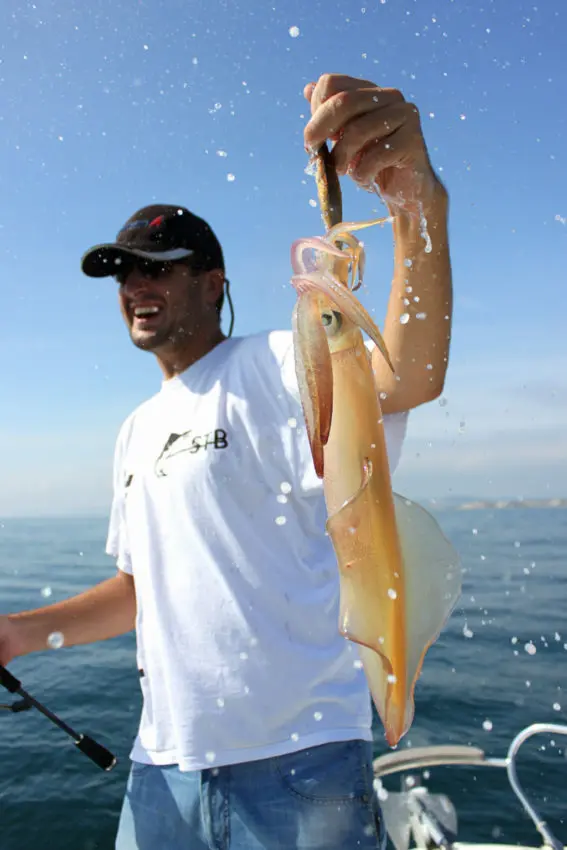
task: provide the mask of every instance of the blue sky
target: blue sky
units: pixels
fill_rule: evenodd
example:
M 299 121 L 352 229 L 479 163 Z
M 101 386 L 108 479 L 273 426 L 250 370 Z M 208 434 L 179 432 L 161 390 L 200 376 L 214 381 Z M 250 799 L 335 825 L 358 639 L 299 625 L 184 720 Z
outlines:
M 0 262 L 3 306 L 0 315 L 1 388 L 0 403 L 0 515 L 105 512 L 108 508 L 113 443 L 123 417 L 159 386 L 160 374 L 152 357 L 132 348 L 118 313 L 114 283 L 83 278 L 78 263 L 89 245 L 111 238 L 136 208 L 156 200 L 186 205 L 209 220 L 223 243 L 237 313 L 236 334 L 289 325 L 295 296 L 290 284 L 289 247 L 293 239 L 322 232 L 313 181 L 306 174 L 302 133 L 308 114 L 301 90 L 324 72 L 346 73 L 398 88 L 419 107 L 431 156 L 452 197 L 450 229 L 455 287 L 454 339 L 445 398 L 414 413 L 396 488 L 415 497 L 470 493 L 480 495 L 566 495 L 567 453 L 566 247 L 567 223 L 565 5 L 558 0 L 541 3 L 374 0 L 270 3 L 179 0 L 101 0 L 87 4 L 58 0 L 14 1 L 0 10 Z M 364 301 L 381 324 L 392 271 L 391 231 L 386 228 L 365 233 L 368 256 Z M 347 217 L 368 218 L 378 207 L 375 197 L 344 184 Z

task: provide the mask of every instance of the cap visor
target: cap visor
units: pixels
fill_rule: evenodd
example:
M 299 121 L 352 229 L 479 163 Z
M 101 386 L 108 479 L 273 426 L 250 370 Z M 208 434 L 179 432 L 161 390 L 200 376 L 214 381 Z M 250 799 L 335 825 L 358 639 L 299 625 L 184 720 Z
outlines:
M 139 258 L 157 262 L 175 261 L 191 256 L 194 252 L 190 250 L 181 248 L 158 252 L 150 252 L 118 245 L 114 242 L 95 246 L 87 251 L 82 258 L 81 265 L 82 270 L 87 276 L 98 278 L 112 276 L 118 273 L 123 262 L 133 258 Z

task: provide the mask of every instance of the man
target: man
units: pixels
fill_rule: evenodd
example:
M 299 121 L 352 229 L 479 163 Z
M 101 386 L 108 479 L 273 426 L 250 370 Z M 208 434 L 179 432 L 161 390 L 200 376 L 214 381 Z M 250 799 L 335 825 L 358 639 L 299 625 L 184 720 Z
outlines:
M 0 663 L 46 647 L 50 632 L 62 632 L 67 647 L 109 638 L 136 628 L 138 665 L 144 706 L 116 842 L 118 850 L 229 848 L 237 850 L 378 848 L 385 838 L 372 785 L 371 705 L 356 649 L 337 634 L 338 575 L 332 547 L 324 529 L 326 515 L 321 483 L 314 474 L 295 378 L 291 334 L 285 331 L 226 339 L 219 324 L 225 284 L 223 251 L 209 225 L 183 207 L 161 205 L 137 211 L 121 230 L 116 243 L 95 246 L 83 257 L 83 271 L 92 277 L 113 276 L 118 280 L 120 308 L 134 345 L 155 355 L 163 374 L 162 389 L 127 418 L 117 440 L 114 473 L 114 493 L 107 550 L 117 560 L 118 574 L 77 597 L 40 609 L 0 618 Z M 394 380 L 377 351 L 371 355 L 382 400 L 390 461 L 395 468 L 401 449 L 409 410 L 438 396 L 444 384 L 450 336 L 451 276 L 447 234 L 447 195 L 430 166 L 417 111 L 398 91 L 340 75 L 325 75 L 304 90 L 313 114 L 304 131 L 307 149 L 332 139 L 337 170 L 366 186 L 376 182 L 394 215 L 395 274 L 383 333 L 398 377 Z

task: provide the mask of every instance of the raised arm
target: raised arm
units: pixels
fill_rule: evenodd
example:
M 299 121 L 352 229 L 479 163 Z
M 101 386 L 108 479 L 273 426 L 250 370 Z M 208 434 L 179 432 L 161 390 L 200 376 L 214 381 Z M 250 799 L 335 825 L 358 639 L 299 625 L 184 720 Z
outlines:
M 305 146 L 316 149 L 327 137 L 335 142 L 332 153 L 338 174 L 348 174 L 362 187 L 376 186 L 394 218 L 394 273 L 383 335 L 396 371 L 394 377 L 377 349 L 372 355 L 378 389 L 386 396 L 382 398 L 383 413 L 392 413 L 412 409 L 439 396 L 443 389 L 447 367 L 452 321 L 452 283 L 448 236 L 448 194 L 432 169 L 423 135 L 418 110 L 396 89 L 382 88 L 369 81 L 331 74 L 307 86 L 304 93 L 311 105 L 312 117 L 305 129 Z
M 422 224 L 418 215 L 392 210 L 394 217 L 394 274 L 385 322 L 383 335 L 396 372 L 394 377 L 377 350 L 373 351 L 373 365 L 378 387 L 387 396 L 382 402 L 383 413 L 391 413 L 414 408 L 439 396 L 443 389 L 448 363 L 452 315 L 452 280 L 447 228 L 448 197 L 440 183 L 434 195 L 423 208 L 431 251 L 426 253 Z

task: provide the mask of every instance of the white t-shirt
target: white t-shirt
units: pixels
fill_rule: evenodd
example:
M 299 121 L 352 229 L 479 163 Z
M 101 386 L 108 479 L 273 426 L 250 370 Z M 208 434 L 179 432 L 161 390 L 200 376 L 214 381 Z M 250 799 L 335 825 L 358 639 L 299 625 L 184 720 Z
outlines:
M 356 738 L 371 740 L 371 703 L 356 647 L 338 634 L 339 573 L 330 539 L 325 533 L 326 512 L 322 483 L 314 473 L 295 374 L 292 332 L 278 331 L 225 340 L 181 375 L 164 382 L 159 392 L 135 410 L 122 426 L 116 445 L 113 501 L 107 548 L 122 570 L 134 575 L 137 600 L 137 658 L 144 701 L 139 731 L 131 754 L 135 761 L 177 765 L 184 771 L 269 757 L 328 742 Z M 384 417 L 391 469 L 397 465 L 406 429 L 407 413 Z

